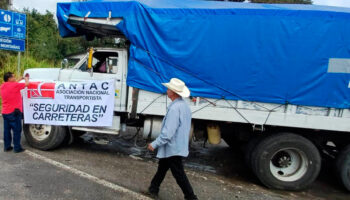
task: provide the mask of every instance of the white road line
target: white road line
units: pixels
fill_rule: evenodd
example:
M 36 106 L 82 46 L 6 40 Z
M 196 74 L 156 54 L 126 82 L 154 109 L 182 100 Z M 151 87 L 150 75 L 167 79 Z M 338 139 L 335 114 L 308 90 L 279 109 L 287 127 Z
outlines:
M 43 161 L 50 164 L 62 169 L 63 169 L 79 176 L 85 178 L 101 185 L 122 193 L 129 195 L 135 199 L 142 200 L 150 200 L 152 199 L 148 197 L 128 189 L 105 180 L 94 176 L 87 173 L 74 168 L 64 164 L 38 154 L 28 150 L 27 150 L 23 153 L 25 153 L 35 158 Z M 1 144 L 4 141 L 0 141 Z

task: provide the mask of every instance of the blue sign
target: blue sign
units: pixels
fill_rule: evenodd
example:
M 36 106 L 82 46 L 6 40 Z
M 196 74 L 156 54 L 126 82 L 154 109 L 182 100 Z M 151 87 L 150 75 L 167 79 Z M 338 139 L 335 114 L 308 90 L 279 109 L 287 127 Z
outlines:
M 25 49 L 25 40 L 21 40 L 17 39 L 9 38 L 0 37 L 0 49 L 9 50 L 20 51 L 24 51 Z
M 21 39 L 25 39 L 26 37 L 26 15 L 21 13 L 18 13 L 0 9 L 0 36 Z

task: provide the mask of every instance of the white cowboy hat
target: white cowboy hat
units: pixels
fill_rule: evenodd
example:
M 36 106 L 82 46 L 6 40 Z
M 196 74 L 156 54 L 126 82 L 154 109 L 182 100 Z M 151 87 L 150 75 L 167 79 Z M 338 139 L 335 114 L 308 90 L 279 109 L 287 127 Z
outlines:
M 172 78 L 169 83 L 162 83 L 164 86 L 173 91 L 179 95 L 183 97 L 188 97 L 190 96 L 190 92 L 183 81 L 177 78 Z

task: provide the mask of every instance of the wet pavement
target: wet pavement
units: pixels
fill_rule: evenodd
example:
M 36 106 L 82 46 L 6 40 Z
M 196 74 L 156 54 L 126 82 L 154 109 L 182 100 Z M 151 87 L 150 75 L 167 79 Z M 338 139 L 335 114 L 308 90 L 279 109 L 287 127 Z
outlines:
M 196 194 L 201 199 L 284 199 L 350 199 L 350 195 L 337 182 L 330 167 L 324 167 L 317 181 L 307 190 L 300 192 L 279 191 L 268 189 L 261 185 L 257 179 L 244 164 L 242 152 L 230 148 L 223 144 L 218 146 L 208 145 L 204 149 L 201 142 L 192 142 L 189 156 L 185 161 L 185 169 Z M 31 148 L 23 141 L 24 147 L 33 153 L 70 167 L 100 179 L 137 193 L 141 193 L 146 190 L 157 168 L 157 161 L 152 154 L 143 147 L 146 143 L 131 137 L 136 129 L 128 129 L 128 135 L 121 137 L 106 135 L 85 134 L 82 140 L 67 146 L 51 151 L 42 151 Z M 135 197 L 109 188 L 99 184 L 93 179 L 86 178 L 36 158 L 27 153 L 17 154 L 0 152 L 0 177 L 3 181 L 0 185 L 0 199 L 134 199 Z M 161 187 L 160 199 L 183 199 L 182 193 L 169 171 Z M 1 118 L 0 129 L 2 134 L 2 120 Z M 4 144 L 0 143 L 1 149 Z

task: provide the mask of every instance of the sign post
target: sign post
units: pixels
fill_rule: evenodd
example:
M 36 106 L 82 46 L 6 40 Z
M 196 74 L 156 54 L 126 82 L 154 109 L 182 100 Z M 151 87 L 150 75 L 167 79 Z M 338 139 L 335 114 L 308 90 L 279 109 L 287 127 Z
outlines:
M 18 52 L 18 63 L 16 64 L 18 64 L 17 68 L 17 72 L 18 76 L 20 76 L 21 70 L 21 59 L 20 61 L 21 56 L 21 52 Z
M 15 51 L 18 51 L 18 63 L 17 72 L 19 75 L 21 70 L 20 67 L 20 56 L 21 52 L 25 51 L 26 25 L 26 15 L 22 13 L 19 13 L 6 10 L 1 10 L 0 8 L 0 49 Z

